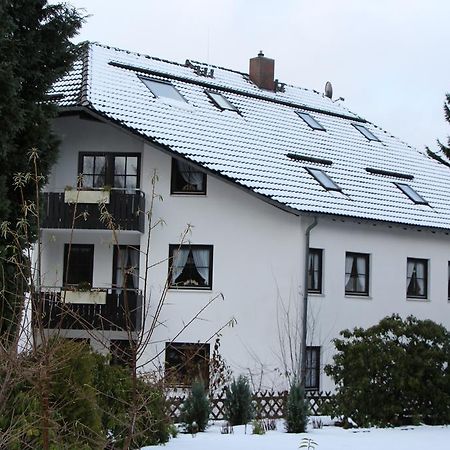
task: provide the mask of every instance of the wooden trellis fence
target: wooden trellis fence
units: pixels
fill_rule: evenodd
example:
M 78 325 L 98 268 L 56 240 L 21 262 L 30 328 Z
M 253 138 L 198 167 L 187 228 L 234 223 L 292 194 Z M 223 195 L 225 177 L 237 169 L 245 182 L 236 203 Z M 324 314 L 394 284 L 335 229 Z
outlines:
M 253 402 L 257 417 L 274 419 L 283 418 L 284 414 L 284 407 L 287 397 L 287 391 L 280 392 L 265 391 L 261 392 L 257 392 L 253 394 Z M 307 392 L 307 398 L 310 404 L 310 409 L 311 415 L 318 415 L 323 414 L 323 407 L 332 400 L 333 396 L 330 392 Z M 210 399 L 211 405 L 211 409 L 210 420 L 224 420 L 224 406 L 225 392 L 222 392 Z M 185 395 L 167 398 L 169 412 L 170 416 L 176 421 L 180 418 L 181 407 L 186 397 Z

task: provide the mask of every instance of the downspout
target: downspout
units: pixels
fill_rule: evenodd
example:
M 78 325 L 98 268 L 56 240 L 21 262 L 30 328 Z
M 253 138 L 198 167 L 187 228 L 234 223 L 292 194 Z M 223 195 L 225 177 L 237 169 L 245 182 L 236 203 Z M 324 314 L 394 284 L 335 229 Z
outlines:
M 307 361 L 306 354 L 307 332 L 307 324 L 308 302 L 308 274 L 309 258 L 310 236 L 311 231 L 318 223 L 317 217 L 314 217 L 313 222 L 306 228 L 305 235 L 304 267 L 303 298 L 302 332 L 301 349 L 301 375 L 300 380 L 303 387 L 305 387 L 306 383 L 306 365 Z

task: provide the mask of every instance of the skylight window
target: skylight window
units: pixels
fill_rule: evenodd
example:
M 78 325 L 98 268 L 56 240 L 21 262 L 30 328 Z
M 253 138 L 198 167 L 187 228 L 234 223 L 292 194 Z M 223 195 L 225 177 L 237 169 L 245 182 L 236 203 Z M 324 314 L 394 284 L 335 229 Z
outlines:
M 296 111 L 297 115 L 307 123 L 312 129 L 316 130 L 325 131 L 325 128 L 316 120 L 310 115 L 308 113 L 304 113 L 299 111 Z
M 162 81 L 145 78 L 140 78 L 141 80 L 152 93 L 156 97 L 166 98 L 178 101 L 187 102 L 184 98 L 178 91 L 171 83 Z
M 306 168 L 307 171 L 323 186 L 326 190 L 341 191 L 341 188 L 323 171 L 318 169 L 310 168 Z
M 361 125 L 352 123 L 354 124 L 351 124 L 362 134 L 370 141 L 379 141 L 381 140 L 370 131 L 365 127 Z
M 236 107 L 230 102 L 221 94 L 214 92 L 206 91 L 207 94 L 215 104 L 218 107 L 223 110 L 238 111 Z
M 412 188 L 407 184 L 403 183 L 394 183 L 401 191 L 415 203 L 418 204 L 422 204 L 426 205 L 429 203 Z

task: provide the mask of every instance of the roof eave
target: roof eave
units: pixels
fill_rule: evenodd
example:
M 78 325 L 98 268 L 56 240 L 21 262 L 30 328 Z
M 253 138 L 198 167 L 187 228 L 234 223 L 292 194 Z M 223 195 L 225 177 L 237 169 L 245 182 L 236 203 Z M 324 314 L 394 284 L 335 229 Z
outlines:
M 186 161 L 194 165 L 207 174 L 220 179 L 225 182 L 283 211 L 296 216 L 304 216 L 308 217 L 319 216 L 330 218 L 335 220 L 350 221 L 357 223 L 365 222 L 363 223 L 382 225 L 399 228 L 411 229 L 419 231 L 426 230 L 433 232 L 442 232 L 446 234 L 450 234 L 450 229 L 441 227 L 435 227 L 427 225 L 418 225 L 400 222 L 392 222 L 385 220 L 338 214 L 329 213 L 321 211 L 310 211 L 293 208 L 278 201 L 266 195 L 257 193 L 250 188 L 242 185 L 233 179 L 217 171 L 206 168 L 200 164 L 185 157 L 181 154 L 173 150 L 169 146 L 160 143 L 148 136 L 144 135 L 133 129 L 97 110 L 91 105 L 82 106 L 78 105 L 57 108 L 61 116 L 71 113 L 84 113 L 101 122 L 106 123 L 138 139 L 147 144 L 150 143 L 169 156 Z

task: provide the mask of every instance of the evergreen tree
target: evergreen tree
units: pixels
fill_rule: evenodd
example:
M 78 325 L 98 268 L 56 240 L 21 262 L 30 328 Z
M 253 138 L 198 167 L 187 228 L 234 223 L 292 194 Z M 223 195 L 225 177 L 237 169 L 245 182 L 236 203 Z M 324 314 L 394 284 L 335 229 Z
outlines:
M 238 379 L 234 379 L 230 386 L 226 390 L 226 397 L 224 401 L 225 417 L 231 426 L 238 425 L 245 425 L 252 419 L 254 411 L 253 410 L 251 390 L 247 379 L 244 375 L 239 375 Z
M 308 421 L 309 409 L 309 404 L 303 387 L 296 379 L 291 386 L 288 394 L 285 409 L 285 419 L 286 431 L 289 433 L 302 433 L 306 431 Z
M 80 47 L 71 43 L 69 39 L 75 36 L 81 25 L 83 19 L 75 9 L 64 4 L 48 5 L 46 0 L 0 0 L 0 122 L 1 126 L 0 141 L 0 224 L 8 222 L 14 229 L 23 214 L 22 206 L 28 201 L 36 201 L 36 184 L 28 183 L 23 190 L 24 198 L 14 186 L 14 174 L 29 172 L 29 152 L 34 147 L 39 153 L 39 172 L 43 177 L 39 184 L 44 183 L 51 167 L 57 157 L 58 142 L 51 129 L 51 119 L 56 113 L 56 107 L 49 104 L 46 94 L 56 80 L 66 73 L 78 55 Z M 15 328 L 17 310 L 22 301 L 25 281 L 17 272 L 23 262 L 23 253 L 20 249 L 30 244 L 36 232 L 32 214 L 28 214 L 27 219 L 30 223 L 30 234 L 21 242 L 15 242 L 3 233 L 0 238 L 0 336 L 5 337 L 5 333 Z
M 450 167 L 450 136 L 448 136 L 447 141 L 447 145 L 444 144 L 437 140 L 438 146 L 442 154 L 440 155 L 427 148 L 427 152 L 429 156 L 447 166 Z M 446 99 L 444 103 L 444 114 L 446 121 L 450 123 L 450 93 L 446 94 Z
M 191 433 L 195 433 L 198 431 L 202 432 L 206 429 L 211 408 L 204 384 L 202 381 L 195 381 L 192 386 L 192 389 L 189 395 L 183 404 L 181 412 L 181 419 L 187 432 Z

